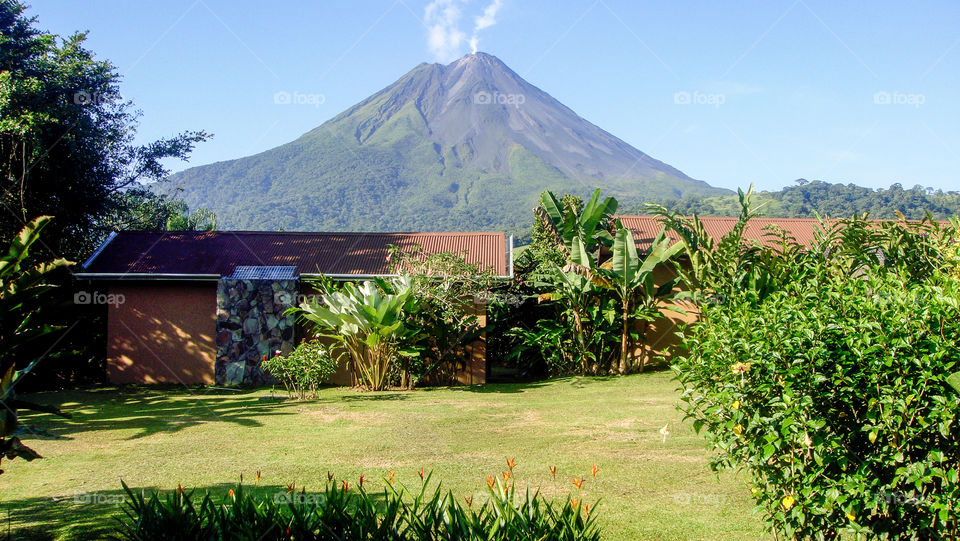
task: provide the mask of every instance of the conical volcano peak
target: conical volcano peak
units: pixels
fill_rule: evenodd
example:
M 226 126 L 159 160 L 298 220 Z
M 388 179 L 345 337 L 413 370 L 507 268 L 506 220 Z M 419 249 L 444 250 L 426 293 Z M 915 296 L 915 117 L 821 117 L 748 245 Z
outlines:
M 678 170 L 647 155 L 586 120 L 514 72 L 496 56 L 477 51 L 447 64 L 420 64 L 397 81 L 288 144 L 249 157 L 193 168 L 171 177 L 168 189 L 183 188 L 183 199 L 192 207 L 206 206 L 223 218 L 223 227 L 241 229 L 334 230 L 498 230 L 526 236 L 531 224 L 530 210 L 543 190 L 587 195 L 598 186 L 619 197 L 625 205 L 686 195 L 729 193 L 693 179 Z

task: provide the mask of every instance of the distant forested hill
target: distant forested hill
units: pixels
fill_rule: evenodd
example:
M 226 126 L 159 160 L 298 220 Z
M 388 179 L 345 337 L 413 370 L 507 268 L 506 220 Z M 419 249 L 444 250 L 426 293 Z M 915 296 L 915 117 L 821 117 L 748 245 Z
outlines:
M 960 192 L 936 190 L 919 186 L 905 189 L 898 183 L 887 189 L 874 189 L 848 184 L 834 184 L 822 181 L 808 181 L 800 178 L 796 184 L 773 192 L 755 192 L 754 201 L 756 205 L 764 204 L 762 211 L 765 216 L 780 217 L 813 217 L 815 213 L 835 218 L 841 218 L 866 213 L 872 218 L 896 218 L 896 211 L 902 212 L 908 219 L 922 219 L 928 210 L 935 219 L 945 219 L 960 214 Z M 670 199 L 663 204 L 669 209 L 689 214 L 696 213 L 703 216 L 737 216 L 740 210 L 737 195 L 724 195 L 704 196 L 694 194 L 678 199 Z

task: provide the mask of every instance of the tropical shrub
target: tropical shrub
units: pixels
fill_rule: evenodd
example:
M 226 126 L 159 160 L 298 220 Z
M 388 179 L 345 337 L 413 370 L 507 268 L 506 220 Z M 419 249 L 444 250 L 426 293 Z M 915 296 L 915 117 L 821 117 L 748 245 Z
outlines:
M 406 325 L 419 331 L 406 337 L 403 345 L 405 350 L 416 351 L 417 355 L 404 356 L 398 370 L 399 384 L 411 387 L 426 381 L 436 384 L 450 384 L 455 381 L 457 372 L 466 357 L 466 347 L 478 339 L 484 330 L 476 314 L 475 305 L 486 304 L 491 297 L 490 292 L 498 282 L 494 273 L 478 264 L 466 263 L 463 254 L 448 252 L 428 254 L 418 245 L 406 251 L 392 246 L 390 258 L 396 272 L 410 277 L 413 301 L 407 308 Z
M 750 474 L 753 497 L 777 537 L 835 539 L 847 533 L 885 539 L 956 538 L 960 533 L 957 504 L 960 498 L 960 430 L 957 405 L 960 400 L 960 290 L 951 256 L 943 250 L 957 234 L 936 224 L 898 222 L 876 223 L 858 217 L 834 222 L 823 221 L 811 246 L 803 248 L 785 240 L 775 247 L 744 246 L 703 255 L 704 268 L 736 270 L 690 282 L 701 287 L 700 300 L 719 295 L 720 302 L 701 302 L 701 320 L 687 329 L 683 345 L 687 353 L 675 358 L 674 368 L 683 387 L 682 408 L 717 451 L 711 462 L 713 469 L 737 468 Z
M 48 310 L 49 294 L 55 286 L 46 282 L 46 276 L 56 269 L 66 267 L 73 263 L 62 259 L 36 264 L 27 263 L 29 249 L 39 238 L 40 231 L 53 219 L 48 216 L 41 216 L 28 223 L 12 241 L 7 253 L 0 257 L 0 460 L 20 457 L 30 461 L 41 457 L 37 452 L 22 444 L 17 436 L 19 425 L 17 409 L 37 410 L 67 416 L 55 408 L 36 404 L 16 398 L 15 388 L 22 378 L 31 372 L 44 357 L 43 349 L 37 348 L 38 340 L 60 329 L 41 322 L 43 312 Z M 30 363 L 18 370 L 16 366 L 17 359 L 32 356 Z M 35 347 L 36 353 L 30 353 Z
M 321 292 L 319 301 L 315 298 L 287 311 L 315 325 L 320 335 L 334 340 L 350 360 L 353 371 L 361 385 L 373 390 L 383 390 L 388 386 L 390 373 L 399 355 L 416 355 L 417 351 L 402 349 L 403 343 L 417 331 L 406 325 L 405 317 L 414 302 L 411 278 L 404 276 L 388 281 L 380 279 L 362 282 L 359 286 L 348 281 L 338 288 L 328 280 L 321 279 L 312 283 Z
M 261 367 L 283 384 L 287 391 L 301 400 L 316 398 L 319 387 L 331 377 L 336 371 L 338 358 L 332 355 L 329 347 L 321 342 L 318 335 L 314 339 L 304 340 L 292 351 L 286 355 L 278 355 L 263 360 Z
M 517 493 L 514 483 L 488 479 L 488 499 L 482 503 L 471 496 L 462 501 L 430 482 L 431 474 L 425 474 L 418 490 L 409 491 L 389 477 L 381 493 L 366 492 L 363 477 L 357 485 L 331 478 L 321 494 L 290 490 L 276 492 L 268 497 L 253 494 L 241 485 L 229 491 L 225 504 L 214 504 L 208 492 L 201 497 L 180 489 L 162 498 L 157 492 L 138 493 L 123 485 L 127 495 L 125 514 L 118 527 L 119 538 L 133 540 L 162 539 L 339 540 L 465 540 L 503 541 L 523 539 L 551 541 L 592 541 L 600 539 L 600 529 L 596 522 L 596 512 L 576 498 L 567 499 L 562 505 L 547 501 L 536 492 Z

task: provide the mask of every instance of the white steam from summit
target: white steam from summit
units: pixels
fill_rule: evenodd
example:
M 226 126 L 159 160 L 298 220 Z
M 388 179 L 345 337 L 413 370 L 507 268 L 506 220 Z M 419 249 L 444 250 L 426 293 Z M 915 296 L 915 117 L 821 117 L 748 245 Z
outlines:
M 442 62 L 449 62 L 459 57 L 462 52 L 462 44 L 468 43 L 473 53 L 477 52 L 479 41 L 479 32 L 496 24 L 496 16 L 503 4 L 503 0 L 492 0 L 484 9 L 481 14 L 474 17 L 474 27 L 468 40 L 466 33 L 460 29 L 461 6 L 466 4 L 465 0 L 432 0 L 426 7 L 424 13 L 424 22 L 427 27 L 427 45 L 435 60 Z

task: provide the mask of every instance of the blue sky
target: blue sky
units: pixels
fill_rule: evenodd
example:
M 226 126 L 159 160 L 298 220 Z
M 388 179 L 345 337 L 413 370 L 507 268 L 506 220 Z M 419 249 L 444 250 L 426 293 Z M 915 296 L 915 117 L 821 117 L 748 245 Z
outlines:
M 470 51 L 470 37 L 477 37 L 479 50 L 498 56 L 522 76 L 592 122 L 643 151 L 713 185 L 731 188 L 755 183 L 760 189 L 777 189 L 801 177 L 882 188 L 894 182 L 960 191 L 960 4 L 953 2 L 834 2 L 807 0 L 740 2 L 633 1 L 433 0 L 258 2 L 242 0 L 32 0 L 30 13 L 39 17 L 39 27 L 62 34 L 89 29 L 89 48 L 115 64 L 124 76 L 122 92 L 144 112 L 138 138 L 143 142 L 189 129 L 205 129 L 216 136 L 196 150 L 190 164 L 171 164 L 176 169 L 249 155 L 286 143 L 389 84 L 421 62 L 447 61 Z M 305 96 L 302 104 L 277 105 L 272 97 L 280 90 Z

